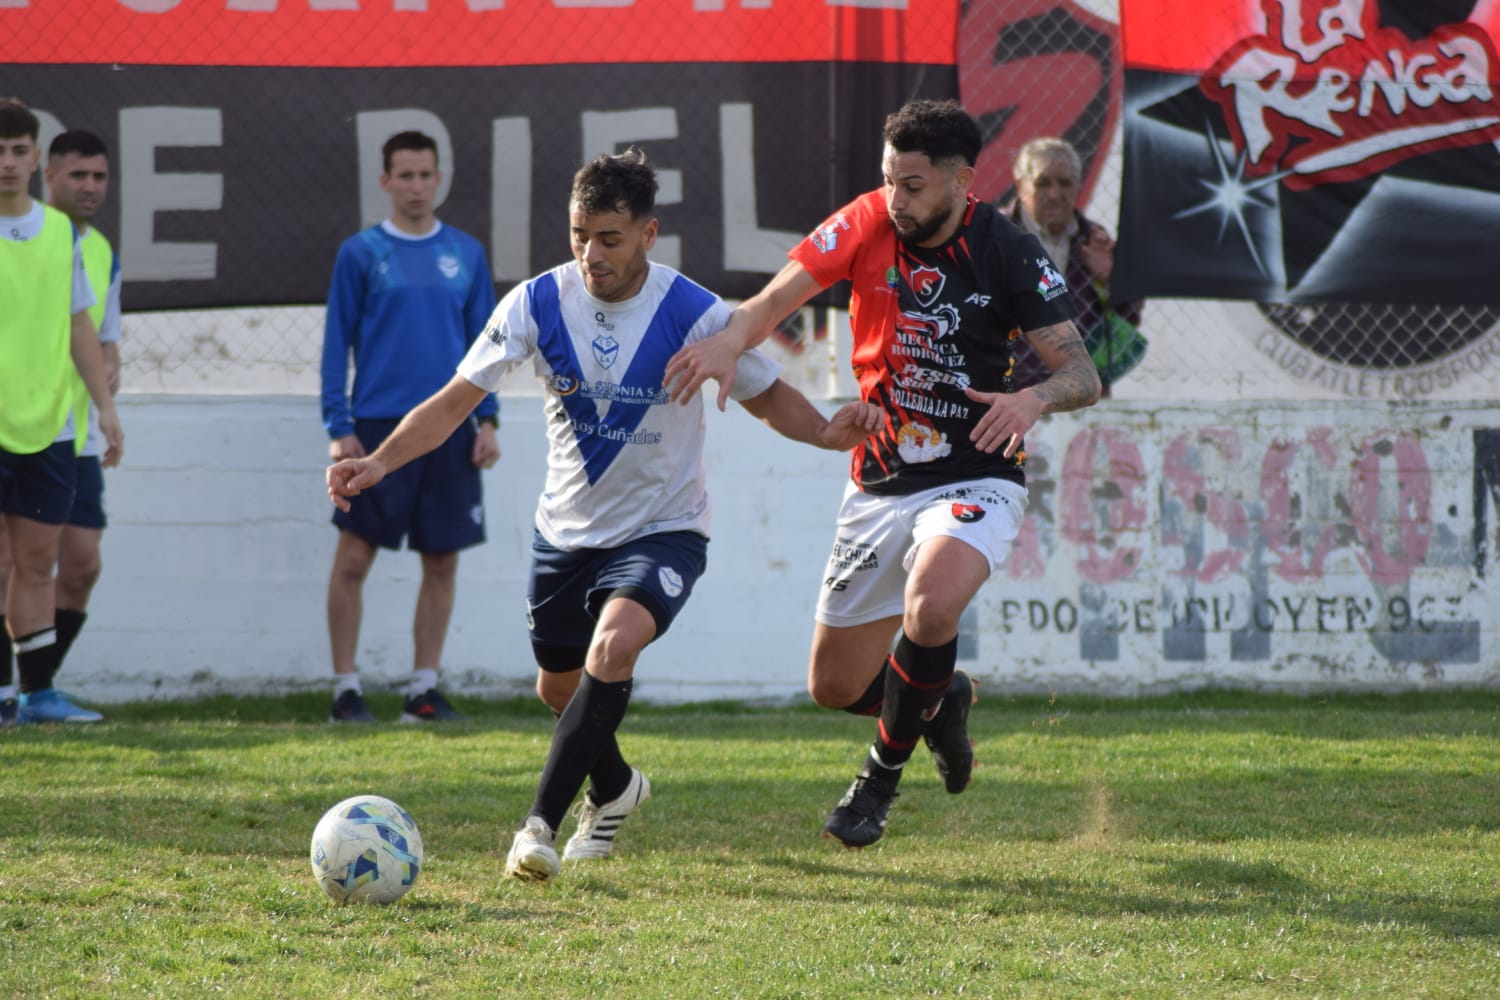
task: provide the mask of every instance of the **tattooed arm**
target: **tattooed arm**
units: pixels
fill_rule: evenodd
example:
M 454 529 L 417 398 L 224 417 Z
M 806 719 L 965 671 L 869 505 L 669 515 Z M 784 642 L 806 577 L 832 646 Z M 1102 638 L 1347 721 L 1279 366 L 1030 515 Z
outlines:
M 1030 389 L 1042 399 L 1044 413 L 1061 412 L 1083 408 L 1099 401 L 1102 389 L 1097 370 L 1085 347 L 1076 324 L 1072 320 L 1028 332 L 1024 335 L 1039 358 L 1047 365 L 1052 375 Z
M 1097 371 L 1085 348 L 1075 323 L 1069 321 L 1029 331 L 1024 334 L 1035 352 L 1052 372 L 1048 378 L 1019 392 L 1006 394 L 980 392 L 971 388 L 965 390 L 969 398 L 987 407 L 969 435 L 980 450 L 991 453 L 1002 447 L 1005 457 L 1012 456 L 1026 433 L 1042 414 L 1079 409 L 1091 405 L 1100 398 L 1101 385 Z

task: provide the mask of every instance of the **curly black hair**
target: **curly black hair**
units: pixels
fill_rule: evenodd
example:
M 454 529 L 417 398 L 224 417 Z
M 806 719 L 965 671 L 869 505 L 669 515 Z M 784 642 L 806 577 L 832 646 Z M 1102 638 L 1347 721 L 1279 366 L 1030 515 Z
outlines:
M 924 99 L 911 101 L 887 117 L 883 131 L 883 142 L 898 153 L 924 153 L 934 164 L 960 159 L 969 166 L 975 165 L 982 146 L 982 137 L 978 124 L 956 100 L 937 101 Z
M 621 154 L 601 154 L 575 174 L 571 195 L 571 203 L 581 209 L 585 215 L 613 212 L 625 213 L 635 220 L 653 213 L 658 184 L 654 170 L 648 165 L 645 153 L 633 146 Z

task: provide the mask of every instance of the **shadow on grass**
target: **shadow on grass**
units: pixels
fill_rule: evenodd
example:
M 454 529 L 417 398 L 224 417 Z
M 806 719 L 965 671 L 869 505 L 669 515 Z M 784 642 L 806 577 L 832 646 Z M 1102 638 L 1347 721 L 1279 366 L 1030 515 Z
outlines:
M 1206 855 L 1183 859 L 1133 858 L 1151 869 L 1145 881 L 1160 886 L 1159 892 L 1121 887 L 1095 875 L 1076 878 L 1060 875 L 1031 876 L 1018 869 L 986 876 L 945 878 L 930 871 L 919 872 L 844 860 L 842 852 L 826 862 L 799 857 L 760 858 L 758 863 L 787 871 L 822 888 L 813 898 L 826 901 L 837 896 L 830 886 L 842 879 L 849 903 L 883 902 L 915 915 L 927 910 L 933 920 L 948 920 L 961 913 L 997 918 L 1028 914 L 1065 915 L 1089 920 L 1136 916 L 1167 921 L 1210 920 L 1297 930 L 1309 922 L 1335 921 L 1353 926 L 1402 925 L 1450 938 L 1500 938 L 1500 900 L 1490 898 L 1459 902 L 1336 879 L 1324 881 L 1301 876 L 1274 862 L 1240 863 Z M 755 892 L 798 896 L 798 892 L 759 882 Z M 1137 876 L 1121 875 L 1120 882 L 1138 881 Z

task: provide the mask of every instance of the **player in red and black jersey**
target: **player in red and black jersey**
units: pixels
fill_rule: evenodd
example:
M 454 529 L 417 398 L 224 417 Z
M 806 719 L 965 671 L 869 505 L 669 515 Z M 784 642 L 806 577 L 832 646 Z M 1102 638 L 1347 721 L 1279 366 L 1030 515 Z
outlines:
M 678 399 L 689 399 L 709 377 L 719 381 L 723 409 L 738 353 L 762 342 L 778 322 L 837 280 L 851 280 L 852 363 L 865 401 L 881 406 L 886 422 L 874 439 L 857 448 L 818 605 L 808 688 L 819 705 L 880 717 L 876 739 L 860 774 L 825 824 L 825 834 L 857 848 L 880 839 L 903 765 L 924 738 L 951 793 L 964 790 L 974 761 L 966 727 L 974 687 L 966 674 L 955 669 L 959 618 L 982 584 L 1007 558 L 1025 507 L 1022 440 L 1041 415 L 1087 407 L 1099 398 L 1100 382 L 1076 326 L 1066 284 L 1033 236 L 969 194 L 982 141 L 977 123 L 955 102 L 913 101 L 886 119 L 882 187 L 844 206 L 790 252 L 790 262 L 761 292 L 739 306 L 723 333 L 678 352 L 665 373 Z M 1023 336 L 1052 374 L 1032 387 L 1011 391 L 1011 342 Z

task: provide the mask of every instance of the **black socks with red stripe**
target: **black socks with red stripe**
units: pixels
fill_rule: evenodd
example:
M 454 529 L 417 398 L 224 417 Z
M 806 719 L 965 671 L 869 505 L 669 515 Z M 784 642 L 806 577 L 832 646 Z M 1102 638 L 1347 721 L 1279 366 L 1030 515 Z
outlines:
M 903 634 L 886 662 L 884 699 L 874 753 L 886 768 L 899 768 L 908 760 L 922 735 L 925 720 L 930 718 L 941 701 L 956 666 L 957 637 L 937 647 L 919 646 Z

